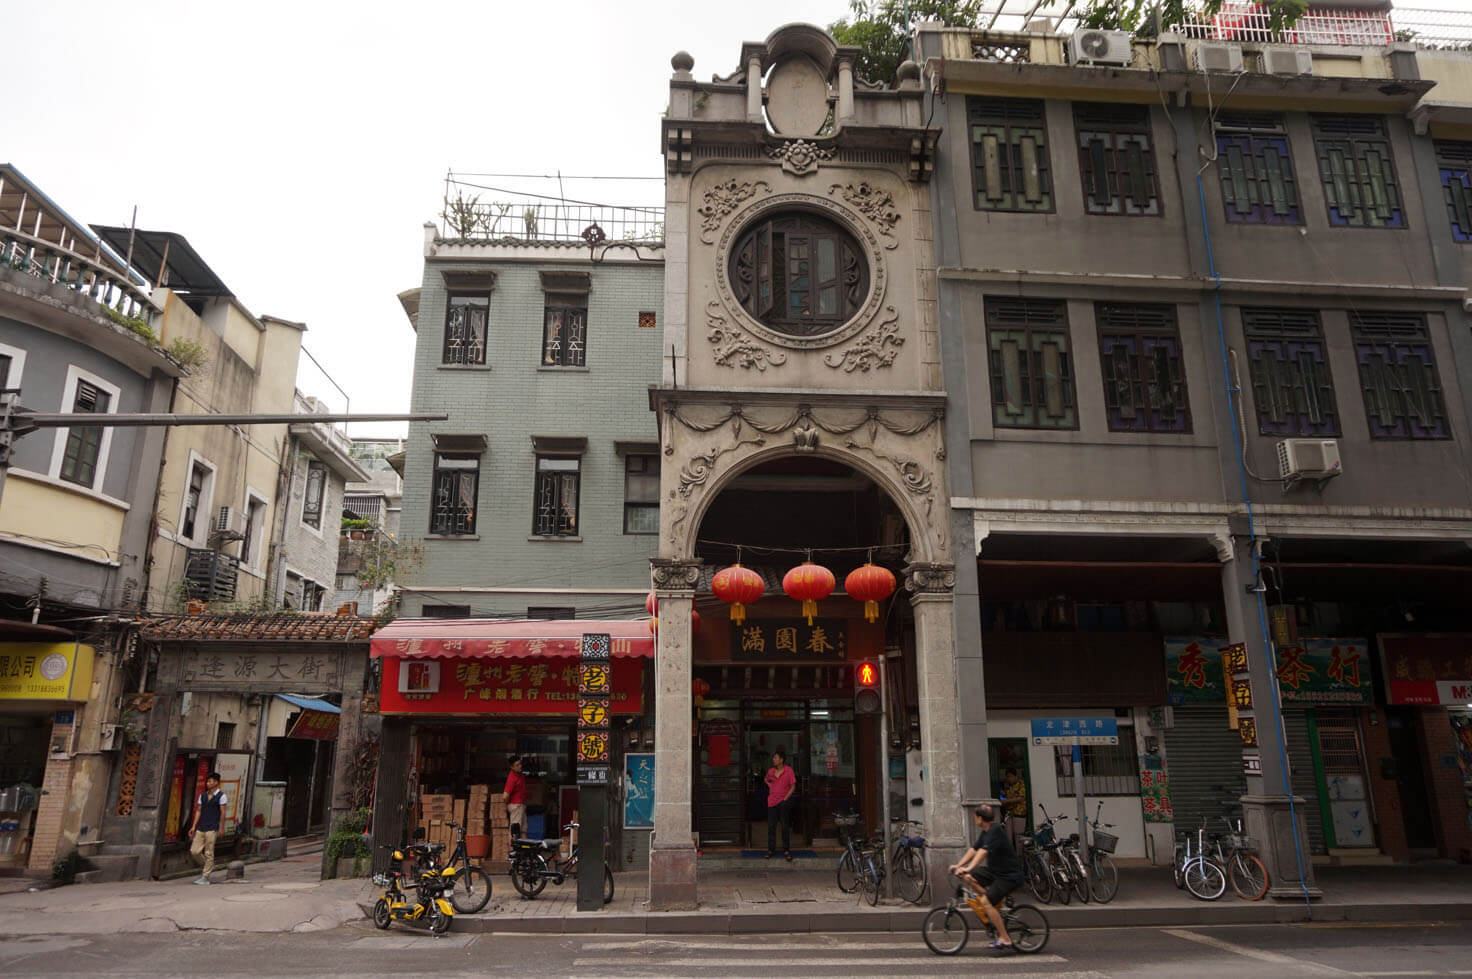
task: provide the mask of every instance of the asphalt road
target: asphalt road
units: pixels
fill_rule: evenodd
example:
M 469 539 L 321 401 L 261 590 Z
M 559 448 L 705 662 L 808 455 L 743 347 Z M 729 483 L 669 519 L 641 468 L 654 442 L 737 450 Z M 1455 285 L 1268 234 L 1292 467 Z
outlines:
M 280 935 L 187 931 L 174 933 L 0 939 L 0 975 L 57 977 L 70 975 L 229 976 L 350 976 L 433 973 L 438 977 L 495 975 L 580 977 L 585 976 L 894 976 L 971 975 L 1081 977 L 1142 976 L 1240 977 L 1472 975 L 1472 924 L 1462 922 L 1088 929 L 1055 932 L 1045 950 L 1033 955 L 989 953 L 975 931 L 963 954 L 947 958 L 930 953 L 919 937 L 892 934 L 651 937 L 607 935 L 557 936 L 451 934 L 438 939 L 397 926 L 381 933 L 364 921 L 326 932 Z

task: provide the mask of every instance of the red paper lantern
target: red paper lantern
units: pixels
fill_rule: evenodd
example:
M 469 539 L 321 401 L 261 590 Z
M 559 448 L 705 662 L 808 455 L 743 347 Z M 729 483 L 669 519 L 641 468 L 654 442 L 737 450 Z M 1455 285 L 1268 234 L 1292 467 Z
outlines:
M 759 600 L 764 592 L 764 582 L 759 574 L 737 563 L 716 573 L 712 580 L 712 592 L 721 600 L 730 604 L 730 620 L 738 624 L 745 621 L 745 606 Z
M 646 597 L 645 607 L 648 614 L 652 616 L 657 614 L 657 600 L 655 591 L 650 591 Z
M 879 603 L 894 593 L 896 586 L 895 576 L 887 569 L 869 562 L 851 571 L 845 579 L 845 590 L 850 597 L 858 601 L 863 601 L 866 621 L 873 622 L 878 619 Z
M 783 578 L 783 590 L 791 598 L 802 602 L 802 613 L 811 627 L 817 611 L 817 602 L 829 596 L 836 585 L 836 578 L 828 568 L 806 561 L 791 570 Z

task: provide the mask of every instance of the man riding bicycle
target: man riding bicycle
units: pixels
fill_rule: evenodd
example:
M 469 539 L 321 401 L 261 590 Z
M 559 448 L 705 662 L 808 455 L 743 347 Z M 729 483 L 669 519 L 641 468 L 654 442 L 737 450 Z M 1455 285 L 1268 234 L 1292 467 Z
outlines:
M 974 809 L 974 816 L 979 832 L 975 843 L 949 871 L 959 877 L 967 887 L 980 897 L 983 911 L 999 936 L 989 947 L 995 950 L 1011 950 L 1013 946 L 998 906 L 1006 896 L 1022 884 L 1023 878 L 1020 863 L 1006 831 L 998 822 L 996 808 L 988 803 Z M 976 872 L 984 860 L 986 864 L 990 883 L 984 884 L 979 881 Z

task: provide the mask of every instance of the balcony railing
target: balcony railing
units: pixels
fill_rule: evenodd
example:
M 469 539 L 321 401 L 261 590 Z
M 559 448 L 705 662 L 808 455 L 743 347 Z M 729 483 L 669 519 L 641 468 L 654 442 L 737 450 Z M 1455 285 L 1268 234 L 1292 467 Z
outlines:
M 1435 48 L 1472 48 L 1472 11 L 1459 11 L 1404 8 L 1387 10 L 1339 9 L 1312 7 L 1288 29 L 1276 32 L 1270 28 L 1268 10 L 1261 4 L 1228 1 L 1214 17 L 1190 19 L 1176 25 L 1173 30 L 1193 39 L 1230 41 L 1242 43 L 1271 43 L 1305 45 L 1384 46 L 1400 40 Z
M 239 560 L 235 557 L 213 549 L 189 549 L 185 569 L 184 582 L 189 598 L 210 602 L 229 602 L 235 600 L 239 565 Z
M 664 234 L 664 210 L 662 206 L 612 205 L 537 194 L 515 192 L 466 182 L 451 175 L 447 180 L 438 230 L 443 239 L 525 242 L 643 242 L 662 245 Z
M 156 310 L 148 294 L 128 277 L 109 266 L 75 251 L 15 229 L 0 230 L 0 265 L 28 273 L 39 279 L 63 285 L 82 294 L 124 318 L 139 321 L 145 325 L 152 323 Z

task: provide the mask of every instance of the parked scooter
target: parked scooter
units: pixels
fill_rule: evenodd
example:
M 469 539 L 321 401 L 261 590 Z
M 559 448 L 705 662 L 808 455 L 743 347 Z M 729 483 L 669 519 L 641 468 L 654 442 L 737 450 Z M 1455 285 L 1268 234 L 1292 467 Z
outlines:
M 401 920 L 427 924 L 431 933 L 439 937 L 450 929 L 455 913 L 452 903 L 444 896 L 453 888 L 456 872 L 453 867 L 439 868 L 434 866 L 436 850 L 444 850 L 442 845 L 417 843 L 403 849 L 386 845 L 381 848 L 392 851 L 394 866 L 390 873 L 374 874 L 373 883 L 386 889 L 374 906 L 372 916 L 375 927 L 386 930 L 392 921 Z M 406 859 L 414 861 L 413 876 L 401 870 Z

